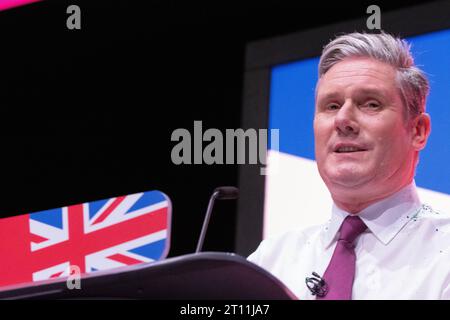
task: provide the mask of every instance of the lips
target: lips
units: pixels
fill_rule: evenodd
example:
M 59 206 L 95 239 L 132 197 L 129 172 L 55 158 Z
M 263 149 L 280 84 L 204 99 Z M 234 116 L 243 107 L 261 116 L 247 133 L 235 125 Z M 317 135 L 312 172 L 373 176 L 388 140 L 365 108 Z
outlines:
M 346 153 L 361 152 L 369 150 L 364 146 L 355 144 L 351 144 L 339 143 L 334 148 L 334 152 L 339 153 Z

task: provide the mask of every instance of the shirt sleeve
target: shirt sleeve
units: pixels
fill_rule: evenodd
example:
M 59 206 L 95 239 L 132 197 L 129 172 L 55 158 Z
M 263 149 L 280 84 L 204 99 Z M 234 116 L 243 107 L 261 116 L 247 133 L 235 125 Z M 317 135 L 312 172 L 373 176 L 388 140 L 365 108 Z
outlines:
M 450 300 L 450 284 L 446 286 L 446 287 L 443 291 L 443 293 L 441 299 L 444 300 Z
M 264 241 L 262 241 L 258 247 L 252 254 L 247 257 L 247 260 L 256 264 L 259 265 L 261 264 L 261 261 L 263 253 L 263 245 Z

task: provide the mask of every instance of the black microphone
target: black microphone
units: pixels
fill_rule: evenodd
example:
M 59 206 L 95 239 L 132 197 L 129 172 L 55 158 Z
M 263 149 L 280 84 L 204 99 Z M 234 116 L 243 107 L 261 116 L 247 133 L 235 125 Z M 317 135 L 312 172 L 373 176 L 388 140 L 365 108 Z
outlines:
M 200 237 L 197 246 L 195 253 L 197 253 L 201 251 L 209 222 L 213 207 L 216 199 L 221 200 L 225 200 L 234 199 L 238 198 L 239 194 L 238 188 L 231 186 L 223 186 L 215 189 L 211 197 L 210 198 L 205 217 L 201 231 Z
M 312 295 L 316 295 L 319 297 L 325 297 L 328 292 L 328 286 L 324 279 L 317 274 L 316 272 L 312 272 L 313 277 L 306 277 L 305 281 L 308 288 L 311 291 Z

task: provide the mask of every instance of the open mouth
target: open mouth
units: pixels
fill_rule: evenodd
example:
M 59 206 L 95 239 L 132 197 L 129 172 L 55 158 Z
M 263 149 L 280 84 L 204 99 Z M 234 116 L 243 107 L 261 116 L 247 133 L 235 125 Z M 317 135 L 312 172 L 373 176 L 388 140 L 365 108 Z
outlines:
M 339 147 L 333 152 L 340 153 L 348 153 L 361 152 L 366 151 L 368 150 L 363 148 L 351 146 L 341 146 L 343 147 Z

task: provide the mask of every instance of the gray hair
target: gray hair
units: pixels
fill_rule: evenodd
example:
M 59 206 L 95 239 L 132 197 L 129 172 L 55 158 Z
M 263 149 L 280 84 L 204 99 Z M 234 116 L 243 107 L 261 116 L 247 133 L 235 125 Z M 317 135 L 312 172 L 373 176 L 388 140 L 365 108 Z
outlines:
M 369 57 L 388 64 L 397 69 L 397 82 L 404 104 L 407 108 L 405 114 L 407 119 L 413 119 L 425 111 L 426 99 L 429 92 L 429 83 L 423 71 L 414 65 L 414 60 L 410 51 L 410 45 L 404 40 L 382 32 L 381 34 L 352 33 L 340 36 L 335 39 L 324 47 L 320 60 L 318 70 L 320 79 L 332 66 L 345 59 L 351 57 Z

